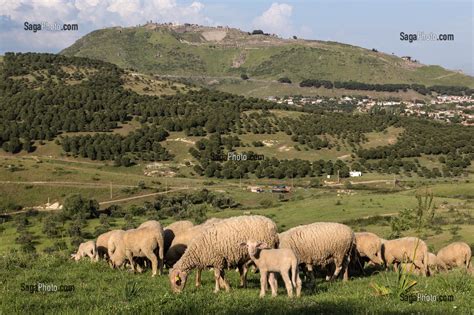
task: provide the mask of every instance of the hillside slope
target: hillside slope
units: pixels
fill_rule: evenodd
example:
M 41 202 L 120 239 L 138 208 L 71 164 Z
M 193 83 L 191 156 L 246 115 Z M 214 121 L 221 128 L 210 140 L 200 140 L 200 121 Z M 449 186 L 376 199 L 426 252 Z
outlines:
M 284 39 L 269 35 L 252 35 L 236 29 L 219 27 L 215 28 L 192 25 L 173 26 L 169 25 L 148 24 L 140 27 L 123 28 L 119 27 L 97 30 L 85 36 L 60 53 L 70 56 L 82 56 L 105 60 L 126 68 L 134 68 L 140 71 L 163 75 L 194 77 L 215 77 L 219 78 L 239 77 L 241 73 L 247 73 L 252 79 L 273 80 L 286 76 L 295 81 L 310 78 L 324 79 L 334 81 L 347 81 L 351 80 L 369 83 L 416 83 L 428 85 L 460 85 L 474 87 L 474 78 L 444 69 L 438 66 L 428 66 L 407 61 L 395 56 L 345 44 L 310 40 Z

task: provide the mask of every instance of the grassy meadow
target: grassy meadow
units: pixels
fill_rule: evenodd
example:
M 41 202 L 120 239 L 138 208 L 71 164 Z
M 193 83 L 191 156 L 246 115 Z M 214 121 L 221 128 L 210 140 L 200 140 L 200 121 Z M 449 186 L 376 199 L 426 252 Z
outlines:
M 395 293 L 397 286 L 397 274 L 393 272 L 383 272 L 370 276 L 356 277 L 345 283 L 341 281 L 329 282 L 318 280 L 315 286 L 304 286 L 301 298 L 289 299 L 279 282 L 279 295 L 272 299 L 269 294 L 263 299 L 258 298 L 259 286 L 259 275 L 249 272 L 247 289 L 238 288 L 238 273 L 232 270 L 227 272 L 232 288 L 230 292 L 213 293 L 214 284 L 212 272 L 208 271 L 203 273 L 202 288 L 195 288 L 192 273 L 184 292 L 178 295 L 171 293 L 167 274 L 152 278 L 149 271 L 142 274 L 133 274 L 124 270 L 112 270 L 105 262 L 93 263 L 84 260 L 76 263 L 60 255 L 43 255 L 34 259 L 20 255 L 14 254 L 0 258 L 0 293 L 2 297 L 0 301 L 0 310 L 1 314 L 22 313 L 53 313 L 82 314 L 86 313 L 101 314 L 145 313 L 176 314 L 370 314 L 392 314 L 396 313 L 413 314 L 470 314 L 474 307 L 472 300 L 473 283 L 471 277 L 458 271 L 427 278 L 409 275 L 409 280 L 418 282 L 411 293 L 413 298 L 418 294 L 444 296 L 452 296 L 453 301 L 433 302 L 415 301 L 411 303 Z M 74 286 L 74 291 L 66 292 L 30 292 L 25 290 L 38 283 L 51 284 L 58 286 Z M 374 285 L 385 286 L 394 292 L 381 297 L 373 288 Z

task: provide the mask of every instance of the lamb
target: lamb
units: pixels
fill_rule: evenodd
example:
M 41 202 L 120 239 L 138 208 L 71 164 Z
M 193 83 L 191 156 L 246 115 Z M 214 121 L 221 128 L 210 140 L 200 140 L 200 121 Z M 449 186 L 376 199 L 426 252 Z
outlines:
M 97 255 L 97 259 L 102 258 L 106 260 L 108 260 L 109 257 L 108 252 L 108 242 L 110 238 L 111 235 L 115 233 L 115 231 L 119 231 L 117 230 L 113 230 L 102 234 L 98 236 L 97 240 L 96 241 Z
M 446 271 L 455 267 L 463 267 L 467 270 L 471 269 L 470 268 L 470 263 L 472 254 L 471 249 L 469 245 L 463 242 L 454 242 L 440 249 L 437 254 L 438 264 L 439 268 Z
M 170 272 L 170 279 L 171 287 L 174 292 L 180 292 L 185 288 L 188 272 L 195 268 L 200 269 L 214 267 L 215 284 L 215 288 L 214 292 L 218 292 L 222 286 L 227 291 L 231 289 L 225 277 L 224 268 L 229 267 L 242 266 L 250 260 L 248 253 L 245 249 L 238 245 L 251 239 L 268 244 L 270 248 L 275 248 L 278 244 L 277 226 L 272 220 L 262 216 L 240 216 L 223 220 L 208 228 L 195 239 L 187 248 L 183 255 Z
M 97 253 L 96 246 L 95 242 L 92 240 L 80 244 L 78 249 L 76 253 L 75 254 L 71 254 L 71 258 L 77 261 L 86 256 L 88 256 L 91 260 L 92 261 L 96 261 L 97 259 L 96 257 Z
M 255 264 L 259 270 L 261 275 L 260 282 L 261 286 L 260 297 L 264 297 L 267 289 L 267 277 L 270 272 L 270 279 L 268 279 L 272 292 L 272 296 L 277 296 L 277 284 L 274 275 L 275 272 L 279 272 L 283 279 L 289 297 L 293 297 L 293 287 L 296 287 L 296 294 L 299 298 L 301 291 L 301 280 L 299 276 L 298 265 L 298 261 L 293 251 L 287 248 L 281 249 L 269 249 L 265 243 L 253 241 L 250 240 L 239 245 L 245 247 L 248 251 L 250 258 Z M 291 271 L 291 281 L 289 274 Z
M 126 257 L 131 265 L 133 271 L 135 271 L 136 267 L 133 257 L 146 257 L 151 261 L 152 269 L 152 278 L 156 275 L 158 267 L 160 276 L 163 271 L 164 245 L 163 230 L 160 223 L 156 221 L 139 228 L 125 231 L 122 235 L 121 241 L 119 241 L 115 251 L 111 257 L 112 265 L 119 268 L 124 262 Z M 158 250 L 158 259 L 154 252 Z
M 345 280 L 348 278 L 347 267 L 350 260 L 350 255 L 355 245 L 355 238 L 354 233 L 348 226 L 338 223 L 320 222 L 298 226 L 280 234 L 280 248 L 288 248 L 292 249 L 300 263 L 305 264 L 312 280 L 314 279 L 313 272 L 313 267 L 316 266 L 324 269 L 333 265 L 334 272 L 327 276 L 327 280 L 334 279 L 343 271 Z
M 424 276 L 428 276 L 428 250 L 425 242 L 418 238 L 414 237 L 406 237 L 397 239 L 385 241 L 382 246 L 382 256 L 386 266 L 393 264 L 396 271 L 399 263 L 413 263 L 418 268 L 419 268 Z
M 165 253 L 167 252 L 171 245 L 174 238 L 192 228 L 195 225 L 190 221 L 184 220 L 182 221 L 178 221 L 171 224 L 167 226 L 164 230 L 164 249 Z
M 381 252 L 382 244 L 381 240 L 376 234 L 368 232 L 355 232 L 355 238 L 356 248 L 360 258 L 363 261 L 368 259 L 371 262 L 376 265 L 380 265 L 383 264 L 382 256 Z

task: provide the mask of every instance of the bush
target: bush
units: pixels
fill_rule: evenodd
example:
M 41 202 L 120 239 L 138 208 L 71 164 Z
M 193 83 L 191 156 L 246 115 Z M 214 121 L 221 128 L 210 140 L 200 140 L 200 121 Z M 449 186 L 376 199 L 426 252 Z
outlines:
M 65 200 L 62 212 L 68 217 L 71 218 L 76 215 L 79 215 L 91 218 L 98 216 L 99 205 L 97 201 L 92 199 L 87 199 L 78 194 L 74 194 L 67 197 Z
M 270 199 L 265 199 L 261 201 L 260 200 L 260 204 L 262 207 L 269 208 L 273 206 L 273 201 Z
M 248 80 L 249 78 L 250 77 L 246 74 L 241 74 L 241 76 L 240 76 L 242 80 Z
M 279 78 L 278 81 L 278 82 L 283 83 L 290 84 L 293 82 L 287 77 L 281 77 L 283 78 Z

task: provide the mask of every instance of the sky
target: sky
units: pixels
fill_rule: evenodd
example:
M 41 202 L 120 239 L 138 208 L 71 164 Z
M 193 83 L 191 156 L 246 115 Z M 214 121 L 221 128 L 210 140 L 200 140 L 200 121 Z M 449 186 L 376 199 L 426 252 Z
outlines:
M 194 23 L 213 26 L 221 25 L 235 27 L 248 31 L 259 29 L 285 37 L 296 35 L 300 38 L 335 41 L 377 50 L 401 56 L 408 55 L 424 64 L 436 64 L 452 70 L 459 70 L 474 76 L 473 0 L 283 0 L 278 2 L 263 0 L 63 0 L 0 0 L 0 54 L 10 51 L 21 52 L 31 51 L 56 53 L 74 43 L 77 39 L 94 30 L 112 26 L 132 26 L 145 23 L 150 20 L 157 22 Z M 44 23 L 78 24 L 78 30 L 53 32 L 25 30 L 25 22 L 32 24 Z M 429 34 L 454 34 L 454 41 L 413 41 L 401 40 L 401 32 L 408 34 Z

